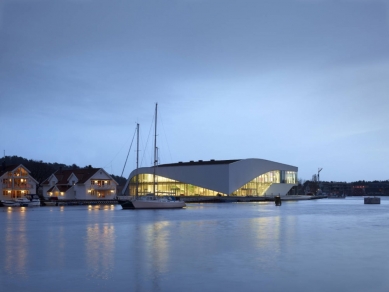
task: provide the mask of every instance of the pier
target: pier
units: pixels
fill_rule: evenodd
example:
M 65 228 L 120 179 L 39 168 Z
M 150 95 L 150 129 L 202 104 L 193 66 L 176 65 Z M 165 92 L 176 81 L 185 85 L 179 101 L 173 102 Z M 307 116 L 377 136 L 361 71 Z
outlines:
M 183 201 L 186 203 L 222 203 L 245 202 L 275 202 L 275 196 L 247 196 L 243 197 L 237 196 L 182 196 L 180 197 L 176 197 L 176 199 Z M 118 200 L 115 199 L 111 200 L 61 200 L 55 201 L 57 206 L 66 205 L 105 205 L 118 204 Z M 326 196 L 317 196 L 295 195 L 290 195 L 288 196 L 281 196 L 281 201 L 289 201 L 312 200 L 326 198 Z M 46 205 L 44 200 L 42 205 Z

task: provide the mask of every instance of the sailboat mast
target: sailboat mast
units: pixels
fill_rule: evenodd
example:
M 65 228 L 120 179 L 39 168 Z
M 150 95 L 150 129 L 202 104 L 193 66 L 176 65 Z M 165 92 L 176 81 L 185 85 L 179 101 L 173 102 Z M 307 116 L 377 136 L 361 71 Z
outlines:
M 154 144 L 154 159 L 153 176 L 153 190 L 154 196 L 156 193 L 156 169 L 158 161 L 157 156 L 157 111 L 158 103 L 156 103 L 155 110 L 155 127 Z
M 138 198 L 139 192 L 139 175 L 138 171 L 139 167 L 139 123 L 137 123 L 137 147 L 136 164 L 137 173 L 136 180 L 136 198 Z

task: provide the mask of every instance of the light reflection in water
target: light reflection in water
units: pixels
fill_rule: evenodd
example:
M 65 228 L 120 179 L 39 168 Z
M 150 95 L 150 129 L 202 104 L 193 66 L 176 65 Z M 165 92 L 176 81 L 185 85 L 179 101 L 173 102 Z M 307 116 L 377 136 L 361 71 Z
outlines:
M 170 232 L 169 225 L 170 223 L 166 221 L 158 222 L 151 225 L 147 231 L 148 237 L 153 239 L 149 241 L 153 245 L 150 247 L 153 252 L 152 254 L 152 258 L 158 271 L 162 273 L 166 272 L 166 264 L 169 255 L 168 250 L 168 244 L 167 242 L 169 238 L 169 230 Z
M 6 273 L 11 275 L 16 274 L 23 278 L 27 278 L 26 268 L 27 254 L 27 246 L 28 244 L 26 234 L 26 216 L 25 207 L 17 208 L 8 208 L 7 213 L 7 224 L 5 238 L 5 248 L 4 246 L 6 256 L 5 261 L 5 269 Z M 15 221 L 18 224 L 14 224 Z
M 252 227 L 255 231 L 256 237 L 256 246 L 259 250 L 266 251 L 261 253 L 259 260 L 267 265 L 268 268 L 275 267 L 279 261 L 279 257 L 288 252 L 288 248 L 292 245 L 295 237 L 296 226 L 296 218 L 293 216 L 273 216 L 265 216 L 252 219 L 251 222 Z
M 86 259 L 89 272 L 87 277 L 94 278 L 105 279 L 105 280 L 109 279 L 114 266 L 114 254 L 115 234 L 115 230 L 113 225 L 109 225 L 105 224 L 103 225 L 96 223 L 96 224 L 87 226 L 87 235 L 85 243 L 86 255 Z
M 152 224 L 148 225 L 145 231 L 145 238 L 144 242 L 146 243 L 144 251 L 147 252 L 145 256 L 150 264 L 149 268 L 150 278 L 152 281 L 152 291 L 160 291 L 160 279 L 162 274 L 166 274 L 168 272 L 167 263 L 169 259 L 169 247 L 168 243 L 170 235 L 170 222 L 166 221 L 160 221 Z

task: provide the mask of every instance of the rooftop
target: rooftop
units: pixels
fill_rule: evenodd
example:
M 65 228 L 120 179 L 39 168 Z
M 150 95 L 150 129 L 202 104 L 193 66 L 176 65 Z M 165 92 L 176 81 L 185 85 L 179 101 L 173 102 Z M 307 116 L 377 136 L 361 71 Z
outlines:
M 180 166 L 186 166 L 205 165 L 211 165 L 226 164 L 230 164 L 238 161 L 240 160 L 216 160 L 212 159 L 208 161 L 199 160 L 197 161 L 181 162 L 169 164 L 164 164 L 158 165 L 159 167 Z

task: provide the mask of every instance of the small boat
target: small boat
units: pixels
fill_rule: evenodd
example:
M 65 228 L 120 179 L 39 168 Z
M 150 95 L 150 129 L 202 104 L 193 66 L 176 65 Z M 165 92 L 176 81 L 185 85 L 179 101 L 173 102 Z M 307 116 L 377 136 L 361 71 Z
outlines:
M 39 198 L 34 196 L 28 196 L 30 197 L 17 198 L 13 200 L 8 200 L 2 201 L 2 203 L 4 206 L 13 207 L 27 207 L 40 206 L 41 203 Z
M 0 202 L 4 205 L 2 206 L 9 207 L 20 207 L 20 203 L 19 203 L 14 200 L 3 200 Z
M 186 206 L 185 202 L 177 200 L 173 197 L 167 196 L 156 196 L 153 194 L 148 194 L 150 195 L 141 196 L 136 199 L 123 201 L 119 202 L 123 209 L 167 209 L 182 208 Z
M 18 205 L 19 203 L 19 206 L 25 207 L 29 207 L 30 205 L 30 203 L 31 201 L 24 197 L 25 198 L 19 198 L 15 199 L 15 201 Z

